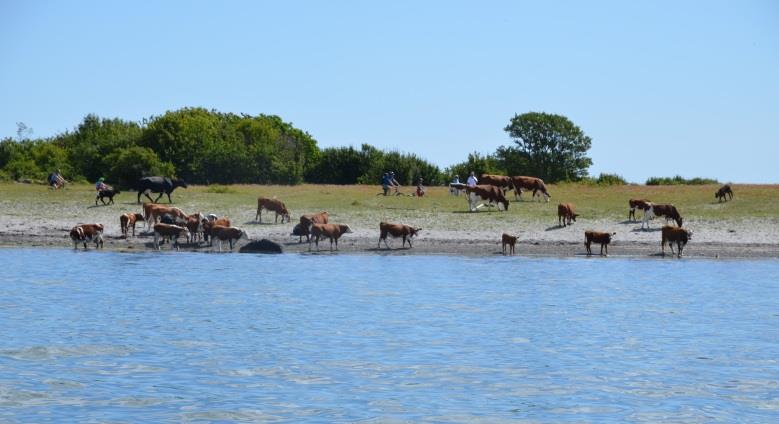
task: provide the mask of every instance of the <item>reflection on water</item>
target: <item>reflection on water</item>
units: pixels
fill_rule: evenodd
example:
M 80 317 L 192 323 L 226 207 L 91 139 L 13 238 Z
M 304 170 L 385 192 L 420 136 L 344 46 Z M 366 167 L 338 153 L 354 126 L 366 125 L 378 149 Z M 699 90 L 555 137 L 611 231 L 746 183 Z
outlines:
M 0 250 L 0 259 L 6 266 L 0 282 L 0 420 L 33 422 L 96 421 L 406 421 L 486 422 L 521 421 L 769 422 L 779 420 L 779 261 L 720 261 L 619 259 L 595 260 L 573 259 L 284 255 L 278 256 L 77 252 L 66 250 Z

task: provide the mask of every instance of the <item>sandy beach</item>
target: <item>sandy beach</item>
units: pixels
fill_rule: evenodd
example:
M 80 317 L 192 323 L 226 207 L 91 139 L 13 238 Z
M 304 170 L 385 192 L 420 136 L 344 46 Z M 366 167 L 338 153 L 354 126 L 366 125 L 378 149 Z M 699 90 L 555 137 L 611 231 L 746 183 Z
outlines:
M 331 222 L 349 223 L 354 232 L 343 236 L 338 245 L 340 253 L 361 254 L 443 254 L 469 256 L 492 256 L 501 254 L 500 236 L 504 231 L 519 236 L 516 253 L 520 255 L 564 257 L 586 255 L 583 232 L 590 229 L 617 233 L 609 249 L 610 256 L 657 257 L 661 255 L 660 228 L 665 222 L 661 219 L 652 220 L 650 229 L 642 231 L 640 222 L 606 218 L 596 219 L 581 217 L 570 227 L 559 227 L 554 213 L 544 220 L 522 216 L 523 203 L 513 204 L 515 215 L 494 211 L 468 212 L 464 210 L 412 210 L 385 208 L 345 208 L 341 211 L 331 209 Z M 53 196 L 49 199 L 39 197 L 29 202 L 6 198 L 0 200 L 0 246 L 17 247 L 73 248 L 67 232 L 77 223 L 97 222 L 105 224 L 104 249 L 122 251 L 149 251 L 153 249 L 151 232 L 145 230 L 143 222 L 138 224 L 135 237 L 124 238 L 121 234 L 118 217 L 124 212 L 141 210 L 134 200 L 134 193 L 128 193 L 111 206 L 95 206 L 92 201 L 64 202 Z M 708 220 L 692 218 L 685 220 L 685 227 L 693 230 L 693 238 L 685 250 L 685 256 L 708 258 L 779 258 L 779 218 L 713 219 Z M 269 239 L 282 245 L 285 252 L 308 252 L 308 243 L 290 235 L 298 214 L 293 213 L 292 223 L 272 223 L 272 213 L 263 217 L 264 223 L 254 221 L 256 211 L 254 205 L 231 205 L 222 208 L 219 214 L 230 216 L 234 226 L 242 227 L 252 240 Z M 401 239 L 389 240 L 392 250 L 378 244 L 378 223 L 383 220 L 408 223 L 423 229 L 411 248 L 401 248 Z M 188 212 L 200 209 L 203 202 L 186 197 L 187 192 L 179 192 L 177 205 Z M 217 246 L 183 244 L 181 249 L 187 251 L 212 252 Z M 321 253 L 329 253 L 329 241 L 320 241 Z M 553 202 L 544 205 L 528 203 L 527 207 L 553 208 Z M 77 195 L 90 200 L 90 192 L 82 191 Z M 51 196 L 43 190 L 41 196 Z M 241 239 L 239 246 L 247 242 Z

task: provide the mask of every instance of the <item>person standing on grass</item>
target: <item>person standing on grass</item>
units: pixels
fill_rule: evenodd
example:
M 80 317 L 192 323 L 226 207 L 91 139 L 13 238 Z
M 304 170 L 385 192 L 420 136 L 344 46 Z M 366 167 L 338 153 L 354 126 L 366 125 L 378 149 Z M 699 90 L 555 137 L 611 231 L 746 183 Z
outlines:
M 384 196 L 388 196 L 387 195 L 390 189 L 390 178 L 389 173 L 385 172 L 382 177 L 381 182 Z
M 467 180 L 467 186 L 472 187 L 476 186 L 478 184 L 478 180 L 475 176 L 474 171 L 471 171 L 469 176 Z
M 390 171 L 390 182 L 389 180 L 390 185 L 394 187 L 396 196 L 400 194 L 399 190 L 400 186 L 400 185 L 396 178 L 395 179 L 395 175 L 394 171 Z

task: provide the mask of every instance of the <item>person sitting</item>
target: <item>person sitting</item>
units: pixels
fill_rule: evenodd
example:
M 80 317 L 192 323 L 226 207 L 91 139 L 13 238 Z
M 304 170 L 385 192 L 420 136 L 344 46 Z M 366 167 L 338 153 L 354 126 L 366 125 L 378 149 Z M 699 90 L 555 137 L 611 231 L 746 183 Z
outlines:
M 99 192 L 103 190 L 107 190 L 111 187 L 104 183 L 104 178 L 100 177 L 96 183 L 95 186 L 96 191 Z
M 460 184 L 459 175 L 455 175 L 450 185 L 450 194 L 457 196 L 459 196 L 460 192 L 460 190 L 457 186 L 453 186 L 453 184 L 459 185 Z
M 426 190 L 424 186 L 423 185 L 423 179 L 421 176 L 418 181 L 417 187 L 416 190 L 416 195 L 417 197 L 421 197 L 424 196 Z
M 51 188 L 55 190 L 59 188 L 63 188 L 66 182 L 59 169 L 54 172 L 50 173 L 47 179 Z

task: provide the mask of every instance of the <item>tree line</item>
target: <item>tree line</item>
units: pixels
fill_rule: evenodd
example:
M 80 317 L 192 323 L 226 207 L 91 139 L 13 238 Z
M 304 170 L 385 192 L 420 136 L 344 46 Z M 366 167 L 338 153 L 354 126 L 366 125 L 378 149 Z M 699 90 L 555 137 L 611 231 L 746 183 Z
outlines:
M 512 142 L 490 154 L 471 153 L 464 162 L 442 169 L 412 153 L 382 150 L 370 145 L 319 148 L 311 135 L 274 115 L 255 115 L 226 113 L 200 108 L 183 108 L 137 122 L 104 118 L 90 114 L 73 130 L 47 138 L 30 139 L 30 129 L 20 123 L 17 140 L 10 137 L 0 140 L 0 179 L 44 179 L 48 173 L 58 169 L 67 179 L 93 181 L 101 177 L 121 187 L 130 188 L 141 176 L 156 175 L 177 176 L 193 184 L 231 184 L 238 183 L 275 184 L 323 183 L 336 184 L 378 184 L 384 172 L 392 170 L 401 184 L 412 185 L 421 177 L 426 185 L 444 184 L 457 174 L 463 181 L 470 171 L 493 174 L 538 176 L 549 182 L 586 180 L 592 161 L 586 155 L 593 141 L 565 116 L 533 112 L 513 116 L 504 130 Z

